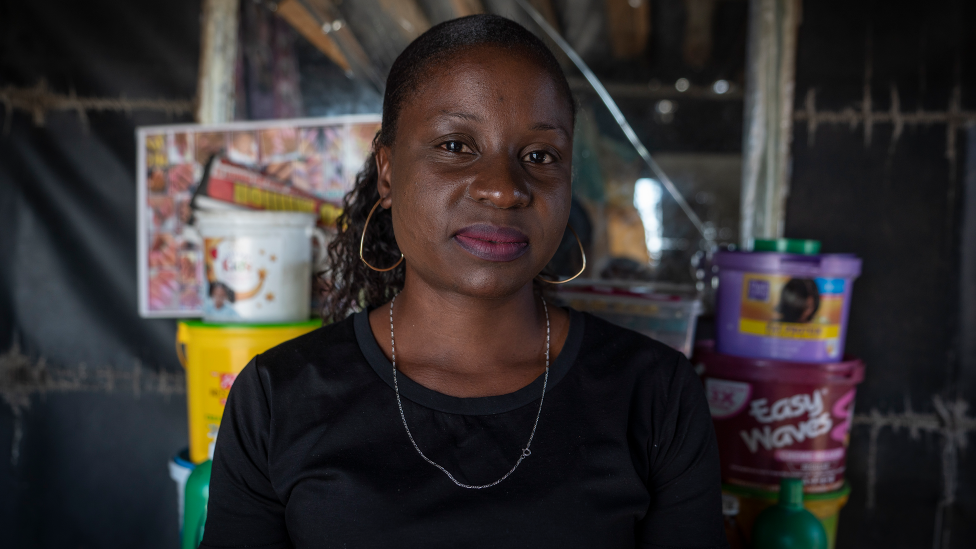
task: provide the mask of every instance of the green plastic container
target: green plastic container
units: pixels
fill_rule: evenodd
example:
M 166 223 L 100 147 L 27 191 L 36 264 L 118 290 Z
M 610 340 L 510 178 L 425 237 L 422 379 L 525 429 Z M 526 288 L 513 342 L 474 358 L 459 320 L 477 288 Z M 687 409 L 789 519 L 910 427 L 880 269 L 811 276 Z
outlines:
M 752 530 L 752 549 L 828 549 L 828 536 L 823 524 L 809 511 L 804 508 L 803 495 L 803 480 L 794 478 L 781 480 L 778 503 L 766 509 L 757 517 Z
M 195 467 L 189 477 L 185 488 L 184 515 L 182 532 L 181 549 L 197 549 L 202 541 L 207 514 L 207 506 L 209 498 L 209 489 L 212 461 L 208 459 Z
M 818 518 L 827 533 L 828 549 L 834 549 L 840 511 L 848 500 L 851 489 L 849 484 L 845 483 L 840 490 L 824 493 L 807 493 L 803 495 L 803 507 Z M 742 529 L 747 541 L 751 538 L 754 523 L 761 512 L 777 503 L 778 493 L 740 486 L 724 484 L 722 493 L 736 497 L 740 509 L 735 519 Z

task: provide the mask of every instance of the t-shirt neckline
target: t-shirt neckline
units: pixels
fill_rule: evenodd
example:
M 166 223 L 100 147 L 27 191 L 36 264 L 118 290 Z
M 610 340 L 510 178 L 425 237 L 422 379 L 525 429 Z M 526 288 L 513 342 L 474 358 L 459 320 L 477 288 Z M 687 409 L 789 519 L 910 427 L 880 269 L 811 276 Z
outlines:
M 446 413 L 465 415 L 488 415 L 508 412 L 519 408 L 539 399 L 545 375 L 540 375 L 532 382 L 515 392 L 496 396 L 464 398 L 447 395 L 427 388 L 398 371 L 397 380 L 401 396 L 425 407 Z M 354 314 L 354 326 L 357 342 L 365 358 L 377 375 L 392 388 L 394 387 L 392 364 L 386 357 L 373 336 L 368 317 L 368 310 Z M 559 383 L 575 362 L 581 345 L 584 326 L 584 315 L 572 309 L 568 309 L 570 314 L 570 325 L 566 340 L 560 353 L 550 366 L 547 394 Z

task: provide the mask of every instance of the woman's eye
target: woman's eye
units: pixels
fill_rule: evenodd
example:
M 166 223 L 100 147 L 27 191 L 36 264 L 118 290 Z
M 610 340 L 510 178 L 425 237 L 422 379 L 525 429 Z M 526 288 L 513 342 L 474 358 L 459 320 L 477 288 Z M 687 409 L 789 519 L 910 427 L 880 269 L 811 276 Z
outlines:
M 447 151 L 453 153 L 460 153 L 464 152 L 465 146 L 462 142 L 458 141 L 448 141 L 440 145 Z
M 534 151 L 527 154 L 524 158 L 525 161 L 532 163 L 541 164 L 545 164 L 553 162 L 554 160 L 553 156 L 549 153 L 542 151 Z

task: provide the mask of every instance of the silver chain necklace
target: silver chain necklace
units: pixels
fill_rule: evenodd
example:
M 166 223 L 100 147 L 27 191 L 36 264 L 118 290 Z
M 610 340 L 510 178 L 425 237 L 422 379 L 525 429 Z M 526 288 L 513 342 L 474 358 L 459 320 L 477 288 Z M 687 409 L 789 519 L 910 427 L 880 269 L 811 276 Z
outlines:
M 526 445 L 518 459 L 512 468 L 500 478 L 488 484 L 480 485 L 472 485 L 461 483 L 448 471 L 442 466 L 427 457 L 421 450 L 415 440 L 407 424 L 398 388 L 395 349 L 395 340 L 393 324 L 393 307 L 396 297 L 391 300 L 390 313 L 391 347 L 394 385 L 399 412 L 405 429 L 410 441 L 417 452 L 424 460 L 444 473 L 453 483 L 462 488 L 471 489 L 483 489 L 492 487 L 507 479 L 531 453 L 530 447 L 537 428 L 542 409 L 548 381 L 550 350 L 550 322 L 546 303 L 544 298 L 542 299 L 546 320 L 546 334 L 545 373 L 542 393 L 536 419 Z

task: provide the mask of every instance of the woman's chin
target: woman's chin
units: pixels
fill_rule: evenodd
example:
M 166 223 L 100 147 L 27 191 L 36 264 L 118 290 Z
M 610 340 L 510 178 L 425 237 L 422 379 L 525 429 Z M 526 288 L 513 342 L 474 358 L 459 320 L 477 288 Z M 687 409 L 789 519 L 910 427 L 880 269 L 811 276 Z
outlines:
M 503 300 L 512 297 L 525 290 L 527 286 L 531 287 L 533 276 L 522 269 L 502 269 L 495 266 L 471 269 L 461 272 L 455 271 L 453 276 L 443 284 L 434 284 L 449 290 L 453 293 L 473 298 L 491 300 Z

